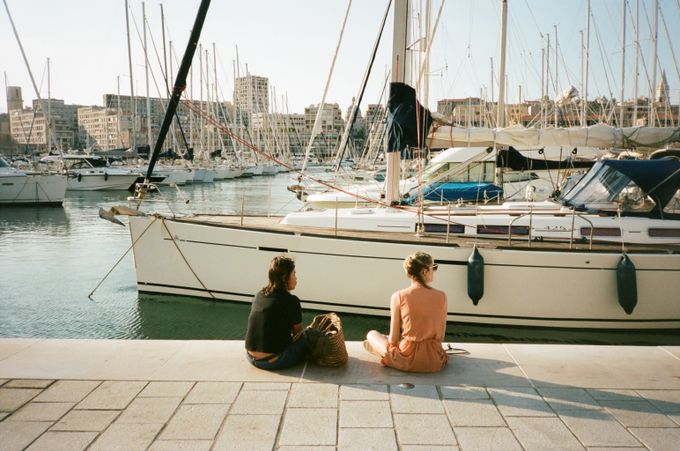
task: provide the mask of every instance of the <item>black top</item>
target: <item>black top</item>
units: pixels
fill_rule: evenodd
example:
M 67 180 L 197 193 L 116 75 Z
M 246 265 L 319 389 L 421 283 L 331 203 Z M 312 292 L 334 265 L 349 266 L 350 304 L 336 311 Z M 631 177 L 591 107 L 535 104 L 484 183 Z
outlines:
M 252 351 L 271 353 L 280 353 L 291 343 L 293 326 L 302 322 L 300 301 L 298 297 L 287 292 L 276 292 L 267 296 L 261 291 L 254 297 L 248 321 L 245 346 L 247 350 Z

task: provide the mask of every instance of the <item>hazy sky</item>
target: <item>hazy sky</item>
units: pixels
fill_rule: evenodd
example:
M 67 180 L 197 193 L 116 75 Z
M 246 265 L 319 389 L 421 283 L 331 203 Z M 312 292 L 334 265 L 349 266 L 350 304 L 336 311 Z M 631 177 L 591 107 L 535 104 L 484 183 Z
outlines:
M 250 74 L 267 76 L 276 90 L 278 111 L 285 110 L 281 97 L 287 95 L 289 112 L 302 112 L 305 106 L 320 101 L 347 6 L 347 0 L 273 0 L 243 1 L 213 0 L 200 41 L 210 49 L 212 66 L 212 44 L 217 45 L 219 96 L 231 101 L 234 62 L 238 45 L 242 73 L 247 65 Z M 101 105 L 103 93 L 116 93 L 118 76 L 122 95 L 130 93 L 124 0 L 6 0 L 43 97 L 47 97 L 46 58 L 51 59 L 51 95 L 72 104 Z M 508 64 L 508 100 L 516 102 L 521 84 L 524 98 L 535 99 L 541 95 L 541 50 L 550 34 L 551 98 L 554 92 L 555 25 L 559 44 L 558 75 L 559 92 L 571 84 L 580 89 L 579 31 L 585 30 L 585 0 L 509 0 Z M 480 96 L 480 88 L 490 98 L 492 56 L 497 77 L 501 0 L 447 0 L 432 50 L 429 104 L 434 107 L 438 98 Z M 388 0 L 354 0 L 326 101 L 339 103 L 344 112 L 359 88 Z M 591 0 L 589 99 L 599 95 L 621 97 L 621 30 L 622 0 Z M 680 0 L 659 0 L 661 15 L 659 19 L 658 50 L 661 67 L 666 70 L 673 103 L 680 103 L 680 81 L 663 21 L 672 37 L 680 34 Z M 36 97 L 3 6 L 0 10 L 0 68 L 6 75 L 7 84 L 22 86 L 25 104 Z M 173 41 L 175 53 L 174 69 L 185 48 L 200 0 L 165 0 L 166 38 Z M 640 0 L 640 31 L 639 95 L 647 95 L 651 77 L 653 0 Z M 142 2 L 129 0 L 135 95 L 146 95 L 141 34 Z M 363 104 L 378 103 L 391 48 L 391 15 Z M 161 73 L 151 36 L 160 53 L 162 47 L 160 2 L 146 2 L 151 70 L 160 86 Z M 636 0 L 628 0 L 625 97 L 633 96 L 634 54 L 632 16 L 635 12 Z M 197 58 L 194 62 L 194 98 L 199 98 Z M 0 94 L 0 112 L 7 111 L 4 88 Z M 152 77 L 150 95 L 160 95 Z M 680 60 L 680 41 L 675 38 L 676 59 Z M 440 0 L 433 1 L 433 10 L 438 10 Z

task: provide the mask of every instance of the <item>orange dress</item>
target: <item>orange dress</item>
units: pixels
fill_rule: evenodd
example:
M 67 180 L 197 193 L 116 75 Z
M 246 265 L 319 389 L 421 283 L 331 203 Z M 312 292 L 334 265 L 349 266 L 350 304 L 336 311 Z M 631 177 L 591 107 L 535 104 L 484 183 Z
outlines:
M 404 371 L 417 372 L 433 372 L 440 371 L 447 364 L 448 356 L 442 347 L 444 328 L 447 316 L 446 296 L 442 291 L 416 286 L 412 286 L 398 292 L 402 335 L 398 347 L 388 342 L 386 355 L 380 360 L 382 364 Z

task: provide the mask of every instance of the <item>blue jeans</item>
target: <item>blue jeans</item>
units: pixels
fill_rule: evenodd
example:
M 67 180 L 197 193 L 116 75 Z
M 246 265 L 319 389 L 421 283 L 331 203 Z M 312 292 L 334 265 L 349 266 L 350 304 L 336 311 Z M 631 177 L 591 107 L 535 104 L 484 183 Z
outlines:
M 265 370 L 276 370 L 288 368 L 304 361 L 306 358 L 308 348 L 307 343 L 304 337 L 302 337 L 291 344 L 276 356 L 279 358 L 273 362 L 258 360 L 246 353 L 249 362 L 256 367 Z

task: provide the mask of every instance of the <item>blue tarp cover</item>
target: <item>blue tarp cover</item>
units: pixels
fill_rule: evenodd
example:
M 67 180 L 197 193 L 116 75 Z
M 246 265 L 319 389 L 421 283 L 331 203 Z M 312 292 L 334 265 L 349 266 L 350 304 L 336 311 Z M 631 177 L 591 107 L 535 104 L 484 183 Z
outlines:
M 482 201 L 486 198 L 494 198 L 502 195 L 502 189 L 491 183 L 463 182 L 447 182 L 445 183 L 435 183 L 422 188 L 424 200 L 435 201 L 455 202 L 462 199 L 464 201 Z M 411 204 L 418 203 L 418 190 L 413 190 L 406 199 L 404 203 Z

